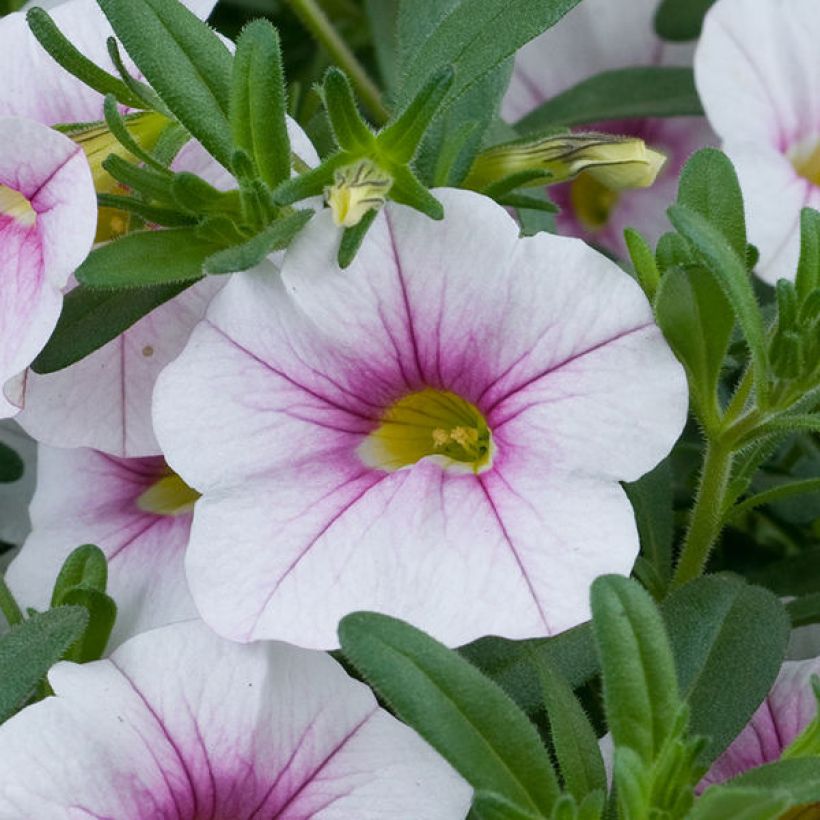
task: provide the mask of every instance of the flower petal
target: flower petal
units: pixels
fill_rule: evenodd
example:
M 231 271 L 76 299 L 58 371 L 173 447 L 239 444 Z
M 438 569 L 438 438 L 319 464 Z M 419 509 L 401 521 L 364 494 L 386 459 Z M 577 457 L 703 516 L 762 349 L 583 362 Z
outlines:
M 57 695 L 26 709 L 0 728 L 0 817 L 71 818 L 79 812 L 128 820 L 151 816 L 267 817 L 376 820 L 386 817 L 423 817 L 432 820 L 457 820 L 467 812 L 471 789 L 411 730 L 380 709 L 368 688 L 350 679 L 330 657 L 275 643 L 242 646 L 219 640 L 197 621 L 147 633 L 124 644 L 109 660 L 81 666 L 63 663 L 53 669 L 49 679 Z
M 191 513 L 165 517 L 148 513 L 137 506 L 137 498 L 168 471 L 162 458 L 122 460 L 88 449 L 58 449 L 40 445 L 37 486 L 31 506 L 32 530 L 22 549 L 9 566 L 6 577 L 11 589 L 22 605 L 43 609 L 48 607 L 53 586 L 62 563 L 75 548 L 85 543 L 93 543 L 102 549 L 109 561 L 108 592 L 117 603 L 118 612 L 109 647 L 116 646 L 133 635 L 151 628 L 197 616 L 185 580 L 183 557 L 190 533 Z

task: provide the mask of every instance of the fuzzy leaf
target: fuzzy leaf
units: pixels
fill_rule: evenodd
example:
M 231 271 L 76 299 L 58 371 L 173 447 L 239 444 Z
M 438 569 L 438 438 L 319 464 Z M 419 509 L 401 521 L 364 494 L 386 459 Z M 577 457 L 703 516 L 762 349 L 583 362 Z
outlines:
M 10 483 L 18 480 L 23 476 L 24 470 L 24 462 L 15 450 L 0 442 L 0 483 Z
M 63 564 L 54 586 L 51 601 L 51 608 L 67 603 L 65 596 L 72 590 L 79 587 L 105 592 L 107 586 L 108 570 L 105 554 L 95 545 L 87 544 L 79 547 L 72 551 Z

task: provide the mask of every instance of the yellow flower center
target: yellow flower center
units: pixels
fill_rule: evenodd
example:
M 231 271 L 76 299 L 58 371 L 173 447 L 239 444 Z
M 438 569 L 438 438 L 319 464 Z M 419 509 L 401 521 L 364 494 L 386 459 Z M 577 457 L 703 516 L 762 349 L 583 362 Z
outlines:
M 792 148 L 788 156 L 796 172 L 815 186 L 820 186 L 820 138 L 814 137 Z
M 25 227 L 29 227 L 36 222 L 37 215 L 28 199 L 16 190 L 0 184 L 0 214 L 6 215 Z
M 200 498 L 200 493 L 190 487 L 175 473 L 171 472 L 158 480 L 142 493 L 137 500 L 137 507 L 142 511 L 161 516 L 176 516 L 188 513 L 193 509 L 195 502 Z
M 349 227 L 356 226 L 369 211 L 381 208 L 392 185 L 392 178 L 371 161 L 364 159 L 356 163 L 337 170 L 334 175 L 334 184 L 325 190 L 326 202 L 331 210 L 335 225 Z
M 458 472 L 481 473 L 492 465 L 494 449 L 491 432 L 481 412 L 472 404 L 454 393 L 428 388 L 403 397 L 387 409 L 378 428 L 367 437 L 357 451 L 366 465 L 393 472 L 406 468 L 425 458 L 434 458 L 443 468 Z
M 608 221 L 619 199 L 619 193 L 605 185 L 588 172 L 584 172 L 571 182 L 570 189 L 570 199 L 574 213 L 583 226 L 590 230 L 597 230 L 603 227 Z

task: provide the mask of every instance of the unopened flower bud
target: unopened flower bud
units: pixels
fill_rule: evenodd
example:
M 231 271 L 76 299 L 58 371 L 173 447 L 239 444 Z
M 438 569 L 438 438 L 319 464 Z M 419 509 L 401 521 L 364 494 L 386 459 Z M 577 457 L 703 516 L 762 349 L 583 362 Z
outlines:
M 366 158 L 353 164 L 337 170 L 334 175 L 334 184 L 325 190 L 326 201 L 332 212 L 334 221 L 339 226 L 352 227 L 358 224 L 368 211 L 382 207 L 393 182 L 391 177 L 374 163 Z

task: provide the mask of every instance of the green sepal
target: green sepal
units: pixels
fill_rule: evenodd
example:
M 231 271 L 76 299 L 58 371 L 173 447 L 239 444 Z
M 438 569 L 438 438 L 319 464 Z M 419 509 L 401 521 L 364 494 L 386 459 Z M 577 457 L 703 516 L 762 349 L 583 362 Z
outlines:
M 77 280 L 88 287 L 99 288 L 137 288 L 195 281 L 203 276 L 203 262 L 219 248 L 215 243 L 199 236 L 196 228 L 184 227 L 158 231 L 150 230 L 135 232 L 93 250 L 76 271 Z
M 534 187 L 550 185 L 553 176 L 550 172 L 539 169 L 531 169 L 518 172 L 486 185 L 479 184 L 476 188 L 486 195 L 497 200 L 507 195 L 519 187 Z
M 275 28 L 267 20 L 259 19 L 248 24 L 242 31 L 237 41 L 232 77 L 232 91 L 230 103 L 230 122 L 235 145 L 246 152 L 252 158 L 262 180 L 271 188 L 291 176 L 290 145 L 286 121 L 287 105 L 285 95 L 284 76 L 279 36 Z
M 3 671 L 0 681 L 0 724 L 25 705 L 49 670 L 83 634 L 89 619 L 87 609 L 77 606 L 66 606 L 35 614 L 13 627 L 0 637 L 0 667 Z
M 645 238 L 637 231 L 631 228 L 626 228 L 624 232 L 624 238 L 637 279 L 647 297 L 651 302 L 654 298 L 660 281 L 660 272 L 654 255 Z
M 40 44 L 61 67 L 90 87 L 103 95 L 113 94 L 120 103 L 131 108 L 142 108 L 145 103 L 120 80 L 102 69 L 79 52 L 76 48 L 62 33 L 47 12 L 37 6 L 27 12 L 26 19 L 30 29 Z
M 307 198 L 322 195 L 326 187 L 332 184 L 335 171 L 352 162 L 352 158 L 346 152 L 337 152 L 324 160 L 320 165 L 313 169 L 284 181 L 274 190 L 273 195 L 274 202 L 279 205 L 289 205 Z
M 558 782 L 546 751 L 535 728 L 502 690 L 458 654 L 406 623 L 381 614 L 360 612 L 345 616 L 338 627 L 343 653 L 400 718 L 414 729 L 447 760 L 474 788 L 496 793 L 511 803 L 536 814 L 548 814 L 559 795 Z
M 25 467 L 22 459 L 17 452 L 0 441 L 0 483 L 9 483 L 17 481 L 23 476 Z
M 800 253 L 795 282 L 798 297 L 800 302 L 804 302 L 810 294 L 820 287 L 820 212 L 810 208 L 802 208 L 800 216 Z
M 362 243 L 367 232 L 378 214 L 378 210 L 374 209 L 365 214 L 356 226 L 345 228 L 342 234 L 337 255 L 337 261 L 340 268 L 345 269 L 351 264 Z
M 454 73 L 452 66 L 444 66 L 435 73 L 411 102 L 398 116 L 379 133 L 378 138 L 379 149 L 395 163 L 406 164 L 413 159 L 431 123 L 453 83 Z
M 326 73 L 322 87 L 322 94 L 329 121 L 337 144 L 344 150 L 356 153 L 370 151 L 375 144 L 375 135 L 367 125 L 358 110 L 352 88 L 345 74 L 335 67 L 330 67 Z
M 230 95 L 232 55 L 215 32 L 180 3 L 166 0 L 98 0 L 99 4 L 125 48 L 157 94 L 179 120 L 215 159 L 228 169 L 232 145 L 231 131 L 228 119 Z
M 300 210 L 274 222 L 263 231 L 245 242 L 219 251 L 205 259 L 203 269 L 206 274 L 226 274 L 250 269 L 263 261 L 269 253 L 287 247 L 296 235 L 313 216 L 313 210 Z
M 548 199 L 530 195 L 517 193 L 510 193 L 496 198 L 497 204 L 522 210 L 531 210 L 549 214 L 555 214 L 560 212 L 560 207 L 555 203 Z
M 75 588 L 81 587 L 105 592 L 108 580 L 108 569 L 105 554 L 96 545 L 87 544 L 79 547 L 72 551 L 66 559 L 61 568 L 54 586 L 50 604 L 52 608 L 67 603 L 65 599 L 66 594 Z
M 64 605 L 81 606 L 88 612 L 88 623 L 81 637 L 65 654 L 65 659 L 83 663 L 99 659 L 104 653 L 117 616 L 117 607 L 113 599 L 105 593 L 93 588 L 77 587 L 66 592 L 63 598 Z
M 398 203 L 407 205 L 435 220 L 440 220 L 444 218 L 444 210 L 442 205 L 420 181 L 407 166 L 391 168 L 393 183 L 390 193 L 390 198 Z
M 686 369 L 695 413 L 707 429 L 716 429 L 720 422 L 721 413 L 717 390 L 735 322 L 731 306 L 711 272 L 699 267 L 681 268 L 675 267 L 666 271 L 662 277 L 654 301 L 656 319 L 668 343 Z
M 115 291 L 88 288 L 81 285 L 73 289 L 64 297 L 62 310 L 54 331 L 45 347 L 31 365 L 32 370 L 40 375 L 58 371 L 81 360 L 114 339 L 157 307 L 173 298 L 194 282 L 185 282 L 177 284 Z

